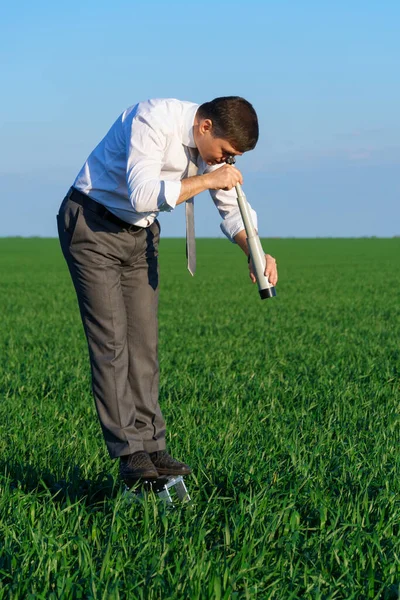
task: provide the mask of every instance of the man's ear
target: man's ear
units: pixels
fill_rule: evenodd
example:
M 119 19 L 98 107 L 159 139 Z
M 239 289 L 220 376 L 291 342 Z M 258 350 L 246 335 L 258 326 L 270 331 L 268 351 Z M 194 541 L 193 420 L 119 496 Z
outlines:
M 203 119 L 201 123 L 199 129 L 202 134 L 213 131 L 212 130 L 213 125 L 211 119 Z

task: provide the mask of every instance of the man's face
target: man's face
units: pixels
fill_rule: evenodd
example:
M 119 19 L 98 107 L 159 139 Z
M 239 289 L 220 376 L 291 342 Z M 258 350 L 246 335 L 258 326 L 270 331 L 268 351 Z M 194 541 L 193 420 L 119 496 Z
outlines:
M 225 162 L 228 157 L 232 155 L 242 155 L 242 153 L 238 152 L 228 141 L 221 138 L 213 137 L 212 132 L 212 124 L 210 120 L 206 119 L 194 124 L 194 136 L 195 142 L 201 157 L 209 165 L 213 165 Z

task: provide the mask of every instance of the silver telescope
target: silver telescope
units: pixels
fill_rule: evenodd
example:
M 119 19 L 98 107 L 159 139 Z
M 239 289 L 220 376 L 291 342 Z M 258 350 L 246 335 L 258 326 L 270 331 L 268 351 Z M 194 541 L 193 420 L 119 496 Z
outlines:
M 250 209 L 247 200 L 240 184 L 236 185 L 237 200 L 246 232 L 248 246 L 252 263 L 253 265 L 261 299 L 271 298 L 277 294 L 274 286 L 270 284 L 268 278 L 265 274 L 266 259 L 259 237 L 254 227 L 251 216 Z M 224 161 L 228 164 L 234 164 L 235 160 L 234 156 L 230 156 Z

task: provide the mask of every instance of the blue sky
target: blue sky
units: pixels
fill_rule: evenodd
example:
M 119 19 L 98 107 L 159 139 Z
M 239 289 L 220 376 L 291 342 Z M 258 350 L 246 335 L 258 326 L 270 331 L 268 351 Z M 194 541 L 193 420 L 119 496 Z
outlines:
M 252 102 L 259 115 L 261 136 L 257 148 L 237 161 L 244 176 L 244 191 L 259 215 L 261 236 L 400 236 L 400 79 L 399 75 L 400 41 L 398 30 L 400 3 L 393 1 L 353 1 L 329 3 L 309 1 L 229 1 L 194 3 L 179 1 L 69 1 L 65 3 L 43 2 L 9 4 L 2 12 L 0 41 L 2 82 L 0 121 L 0 200 L 1 206 L 0 235 L 56 235 L 55 214 L 62 199 L 87 156 L 125 107 L 150 97 L 173 97 L 200 102 L 222 95 L 242 95 Z M 196 199 L 196 228 L 198 236 L 220 236 L 219 216 L 207 193 Z M 163 236 L 184 236 L 183 206 L 162 217 Z

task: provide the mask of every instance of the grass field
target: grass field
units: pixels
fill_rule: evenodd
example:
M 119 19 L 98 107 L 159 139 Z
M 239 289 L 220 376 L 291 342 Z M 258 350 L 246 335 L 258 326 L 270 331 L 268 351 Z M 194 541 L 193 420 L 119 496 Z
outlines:
M 72 286 L 56 240 L 1 239 L 0 244 L 0 340 L 0 599 L 119 599 L 333 599 L 400 599 L 400 396 L 399 392 L 400 288 L 400 239 L 320 240 L 263 240 L 264 247 L 278 259 L 280 274 L 277 298 L 261 302 L 247 277 L 246 257 L 226 240 L 198 240 L 198 272 L 193 280 L 185 270 L 184 240 L 162 240 L 160 250 L 161 277 L 160 324 L 161 405 L 167 421 L 169 450 L 195 468 L 189 483 L 195 505 L 168 512 L 158 500 L 129 504 L 117 479 L 117 465 L 106 454 L 91 395 L 86 346 Z

